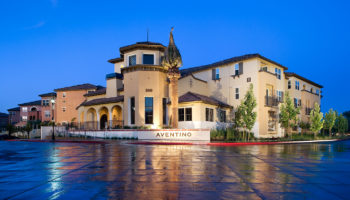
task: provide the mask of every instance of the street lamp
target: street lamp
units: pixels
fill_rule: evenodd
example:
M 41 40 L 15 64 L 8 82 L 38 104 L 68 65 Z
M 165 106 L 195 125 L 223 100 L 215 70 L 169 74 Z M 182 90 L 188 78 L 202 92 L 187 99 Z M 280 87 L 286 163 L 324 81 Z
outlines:
M 54 112 L 54 108 L 55 100 L 53 99 L 51 99 L 52 111 L 52 123 L 53 121 L 52 126 L 52 139 L 54 142 L 55 138 L 54 129 L 55 125 Z

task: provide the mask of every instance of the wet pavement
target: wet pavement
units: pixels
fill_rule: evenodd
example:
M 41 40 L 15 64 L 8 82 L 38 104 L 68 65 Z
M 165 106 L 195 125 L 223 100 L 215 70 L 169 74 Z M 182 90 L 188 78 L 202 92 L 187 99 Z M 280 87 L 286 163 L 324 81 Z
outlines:
M 334 200 L 339 199 L 350 199 L 350 141 L 316 144 L 297 144 L 219 147 L 200 145 L 139 145 L 129 144 L 125 141 L 111 141 L 105 144 L 53 143 L 47 143 L 12 141 L 0 141 L 0 199 L 151 199 L 320 199 Z

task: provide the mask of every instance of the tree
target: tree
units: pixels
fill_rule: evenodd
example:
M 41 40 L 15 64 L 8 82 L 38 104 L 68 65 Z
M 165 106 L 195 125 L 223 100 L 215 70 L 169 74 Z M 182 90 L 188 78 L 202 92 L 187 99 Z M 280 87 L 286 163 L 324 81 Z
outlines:
M 337 115 L 337 117 L 335 121 L 335 128 L 337 131 L 337 132 L 342 134 L 346 132 L 344 131 L 347 131 L 348 125 L 348 120 L 341 114 L 339 115 Z
M 11 136 L 11 134 L 15 132 L 15 128 L 12 124 L 8 124 L 6 128 L 8 132 L 8 135 Z
M 328 129 L 329 131 L 329 137 L 333 136 L 331 135 L 332 129 L 335 123 L 337 116 L 336 117 L 336 112 L 331 109 L 325 114 L 324 124 L 324 128 Z
M 343 113 L 343 115 L 347 120 L 348 122 L 350 119 L 350 111 L 347 111 Z M 346 131 L 350 130 L 349 124 L 348 123 L 348 127 Z
M 311 124 L 310 128 L 311 130 L 314 134 L 315 137 L 316 135 L 323 127 L 324 122 L 323 118 L 323 114 L 324 113 L 320 112 L 320 107 L 317 102 L 314 104 L 314 108 L 311 110 L 310 117 Z
M 310 129 L 310 124 L 307 122 L 303 122 L 302 120 L 299 124 L 299 126 L 302 130 L 301 131 L 302 135 L 304 132 L 305 131 Z
M 256 99 L 253 92 L 253 86 L 251 83 L 249 89 L 247 92 L 243 100 L 238 108 L 236 113 L 235 120 L 236 126 L 241 127 L 243 127 L 243 138 L 246 139 L 245 134 L 247 128 L 248 131 L 248 142 L 250 137 L 250 133 L 255 123 L 257 117 L 257 113 L 254 110 L 257 105 Z
M 29 140 L 30 134 L 31 129 L 32 131 L 32 127 L 31 123 L 27 122 L 26 126 L 25 127 L 25 131 L 27 132 L 28 138 Z
M 239 128 L 243 128 L 244 127 L 243 114 L 244 111 L 242 106 L 240 106 L 242 105 L 238 106 L 236 111 L 235 113 L 235 117 L 233 121 L 234 121 L 234 126 L 238 133 L 240 132 L 239 129 Z M 243 137 L 244 139 L 244 136 Z
M 286 137 L 287 135 L 288 137 L 289 129 L 292 125 L 293 121 L 297 121 L 297 117 L 300 112 L 300 110 L 299 108 L 294 106 L 294 104 L 291 99 L 288 92 L 286 92 L 285 97 L 284 103 L 281 106 L 280 110 L 280 115 L 279 122 L 281 123 L 281 127 L 285 128 Z

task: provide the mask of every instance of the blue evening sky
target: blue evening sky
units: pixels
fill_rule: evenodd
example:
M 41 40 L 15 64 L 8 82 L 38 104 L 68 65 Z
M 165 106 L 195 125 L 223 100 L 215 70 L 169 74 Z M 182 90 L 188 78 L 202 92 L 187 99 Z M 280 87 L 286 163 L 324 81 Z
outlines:
M 291 71 L 306 77 L 324 86 L 322 104 L 323 111 L 333 108 L 340 111 L 350 110 L 348 86 L 350 68 L 349 64 L 350 30 L 350 1 L 223 1 L 163 1 L 112 1 L 101 0 L 97 1 L 79 0 L 37 0 L 23 1 L 0 1 L 0 95 L 0 112 L 4 112 L 20 103 L 39 99 L 38 94 L 49 92 L 56 88 L 85 83 L 99 84 L 105 86 L 105 74 L 113 72 L 113 65 L 106 61 L 119 56 L 119 47 L 146 40 L 146 29 L 150 31 L 150 41 L 160 42 L 167 46 L 170 27 L 175 26 L 174 36 L 175 41 L 183 57 L 184 67 L 193 67 L 248 53 L 258 53 L 288 67 Z

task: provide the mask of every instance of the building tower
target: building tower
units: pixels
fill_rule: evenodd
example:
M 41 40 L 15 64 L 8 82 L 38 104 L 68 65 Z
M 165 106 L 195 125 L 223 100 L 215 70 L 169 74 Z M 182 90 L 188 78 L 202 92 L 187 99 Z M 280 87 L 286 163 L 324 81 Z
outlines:
M 173 26 L 170 33 L 169 44 L 165 51 L 164 58 L 162 62 L 162 65 L 168 69 L 168 71 L 167 76 L 170 82 L 169 87 L 169 94 L 171 102 L 170 116 L 171 122 L 171 127 L 174 128 L 178 128 L 178 111 L 177 113 L 178 107 L 178 80 L 180 77 L 180 73 L 179 68 L 182 64 L 182 61 L 180 53 L 175 44 L 174 41 L 172 31 L 173 33 Z

